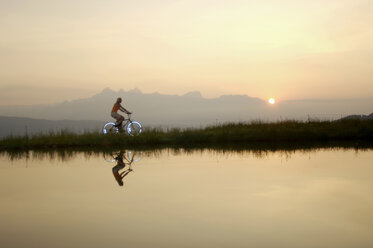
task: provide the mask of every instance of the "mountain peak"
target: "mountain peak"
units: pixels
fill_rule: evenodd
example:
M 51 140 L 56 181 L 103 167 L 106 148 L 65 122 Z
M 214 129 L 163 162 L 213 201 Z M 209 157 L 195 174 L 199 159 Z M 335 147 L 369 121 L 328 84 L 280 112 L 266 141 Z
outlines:
M 137 94 L 142 94 L 142 92 L 137 88 L 135 88 L 130 90 L 129 89 L 128 93 Z
M 115 93 L 115 91 L 114 91 L 108 87 L 105 88 L 99 93 L 102 94 Z
M 182 97 L 195 98 L 202 98 L 202 96 L 200 92 L 198 91 L 193 91 L 189 92 L 185 94 L 182 95 Z
M 93 96 L 92 98 L 96 99 L 99 98 L 104 98 L 108 96 L 112 96 L 112 95 L 116 94 L 115 91 L 114 91 L 108 87 L 105 88 L 99 93 Z M 88 100 L 86 99 L 76 99 L 79 100 Z

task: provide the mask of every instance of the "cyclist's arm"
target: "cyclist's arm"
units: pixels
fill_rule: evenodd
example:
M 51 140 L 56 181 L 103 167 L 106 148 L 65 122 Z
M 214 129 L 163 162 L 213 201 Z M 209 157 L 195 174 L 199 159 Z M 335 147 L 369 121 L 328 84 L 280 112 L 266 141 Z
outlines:
M 120 106 L 120 110 L 123 112 L 127 114 L 131 114 L 132 113 L 127 110 L 122 106 Z

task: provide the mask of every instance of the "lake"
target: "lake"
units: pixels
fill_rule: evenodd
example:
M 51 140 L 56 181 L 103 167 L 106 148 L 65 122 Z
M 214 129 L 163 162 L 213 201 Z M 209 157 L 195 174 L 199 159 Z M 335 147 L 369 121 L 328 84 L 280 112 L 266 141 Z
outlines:
M 0 247 L 203 247 L 313 247 L 373 247 L 373 149 L 324 149 L 281 151 L 243 151 L 163 149 L 143 152 L 126 151 L 110 153 L 61 152 L 43 153 L 30 152 L 26 154 L 10 155 L 3 152 L 0 156 Z

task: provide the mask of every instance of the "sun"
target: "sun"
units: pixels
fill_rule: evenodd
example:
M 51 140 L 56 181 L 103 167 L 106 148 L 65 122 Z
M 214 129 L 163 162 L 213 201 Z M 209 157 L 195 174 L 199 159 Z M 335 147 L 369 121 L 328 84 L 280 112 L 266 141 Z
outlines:
M 268 101 L 270 105 L 271 104 L 272 105 L 276 103 L 276 100 L 274 98 L 270 98 Z

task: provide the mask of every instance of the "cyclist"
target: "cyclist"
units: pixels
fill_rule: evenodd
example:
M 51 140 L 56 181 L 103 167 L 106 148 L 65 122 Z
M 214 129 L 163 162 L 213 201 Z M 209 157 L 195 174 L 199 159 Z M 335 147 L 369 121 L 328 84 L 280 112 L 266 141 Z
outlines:
M 124 186 L 123 179 L 128 173 L 132 171 L 132 169 L 130 168 L 121 172 L 125 167 L 126 165 L 123 160 L 123 152 L 119 152 L 121 153 L 114 159 L 117 161 L 117 165 L 112 168 L 112 170 L 115 180 L 118 182 L 119 186 Z
M 115 119 L 116 119 L 116 127 L 121 127 L 122 121 L 123 123 L 124 117 L 116 112 L 119 110 L 127 114 L 131 114 L 131 112 L 130 112 L 124 108 L 121 104 L 122 100 L 121 98 L 117 98 L 117 99 L 113 107 L 111 112 L 111 116 Z

